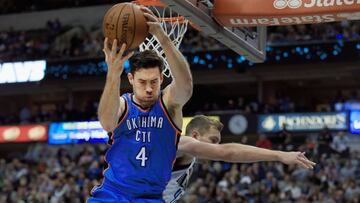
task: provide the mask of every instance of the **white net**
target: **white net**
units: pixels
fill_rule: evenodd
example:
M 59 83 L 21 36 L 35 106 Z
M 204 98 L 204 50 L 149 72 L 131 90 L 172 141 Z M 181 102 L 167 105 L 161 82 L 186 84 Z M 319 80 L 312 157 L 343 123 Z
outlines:
M 180 45 L 185 33 L 186 33 L 189 21 L 185 19 L 174 12 L 171 8 L 167 7 L 163 8 L 154 6 L 148 6 L 160 20 L 161 25 L 165 32 L 170 38 L 175 46 L 179 48 Z M 139 47 L 141 52 L 142 51 L 151 49 L 155 51 L 163 58 L 164 62 L 164 68 L 163 73 L 166 77 L 170 77 L 171 73 L 168 62 L 167 62 L 165 54 L 158 41 L 155 36 L 149 36 Z

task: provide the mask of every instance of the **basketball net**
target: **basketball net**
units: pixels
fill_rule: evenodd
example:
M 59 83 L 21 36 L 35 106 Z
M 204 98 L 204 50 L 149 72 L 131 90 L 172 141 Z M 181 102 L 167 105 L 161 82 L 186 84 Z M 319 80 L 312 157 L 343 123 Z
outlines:
M 185 17 L 178 15 L 172 8 L 167 7 L 158 0 L 136 0 L 135 3 L 145 6 L 149 7 L 154 13 L 158 17 L 161 26 L 167 35 L 168 35 L 175 47 L 179 49 L 181 43 L 185 33 L 186 33 L 189 21 Z M 155 36 L 149 36 L 139 47 L 140 51 L 149 50 L 153 50 L 157 52 L 159 56 L 163 59 L 164 63 L 164 67 L 163 74 L 167 77 L 171 77 L 171 73 L 164 51 L 161 46 L 158 40 Z

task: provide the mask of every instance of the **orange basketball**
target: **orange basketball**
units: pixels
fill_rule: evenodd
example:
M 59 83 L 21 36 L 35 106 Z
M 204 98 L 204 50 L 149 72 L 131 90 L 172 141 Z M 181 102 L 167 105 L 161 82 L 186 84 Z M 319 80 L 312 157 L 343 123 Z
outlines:
M 126 43 L 126 49 L 133 49 L 138 47 L 145 39 L 148 35 L 148 28 L 147 21 L 143 14 L 138 5 L 131 3 L 119 3 L 110 8 L 105 15 L 103 21 L 103 28 L 104 36 L 109 38 L 109 42 L 113 42 L 114 39 L 117 39 L 120 47 L 124 43 Z

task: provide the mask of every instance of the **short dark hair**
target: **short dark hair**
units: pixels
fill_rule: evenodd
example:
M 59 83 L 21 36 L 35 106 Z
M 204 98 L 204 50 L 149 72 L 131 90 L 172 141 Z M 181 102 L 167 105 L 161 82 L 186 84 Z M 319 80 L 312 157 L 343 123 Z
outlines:
M 142 68 L 146 69 L 151 68 L 158 67 L 161 74 L 163 70 L 164 62 L 163 60 L 155 51 L 151 50 L 146 50 L 136 54 L 132 57 L 130 59 L 130 66 L 131 68 L 130 73 L 133 74 L 137 71 Z
M 189 122 L 186 128 L 186 135 L 190 135 L 193 130 L 196 129 L 201 133 L 199 134 L 203 134 L 205 133 L 212 127 L 216 128 L 220 133 L 223 128 L 223 124 L 219 121 L 208 117 L 203 115 L 197 115 Z

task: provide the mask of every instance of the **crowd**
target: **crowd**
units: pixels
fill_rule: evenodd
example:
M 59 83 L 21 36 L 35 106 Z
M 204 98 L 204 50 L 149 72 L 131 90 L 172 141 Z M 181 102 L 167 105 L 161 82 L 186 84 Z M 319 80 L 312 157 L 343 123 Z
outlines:
M 304 151 L 309 158 L 317 163 L 315 170 L 308 170 L 293 166 L 287 166 L 277 162 L 263 162 L 251 164 L 232 164 L 220 162 L 199 161 L 188 189 L 188 194 L 179 202 L 188 203 L 226 203 L 259 202 L 266 203 L 274 202 L 278 203 L 297 202 L 305 203 L 310 202 L 329 202 L 333 203 L 352 202 L 360 202 L 359 172 L 359 165 L 360 155 L 358 151 L 350 151 L 346 154 L 340 153 L 334 146 L 347 135 L 341 134 L 331 135 L 327 130 L 317 136 L 308 136 L 302 141 L 293 141 L 290 134 L 286 135 L 287 142 L 279 142 L 278 137 L 271 137 L 261 136 L 255 144 L 260 147 L 265 147 L 273 149 L 294 150 Z M 10 152 L 6 158 L 0 158 L 0 202 L 9 203 L 55 203 L 70 202 L 74 203 L 85 202 L 93 186 L 101 183 L 103 168 L 107 166 L 103 159 L 106 151 L 106 144 L 92 145 L 88 144 L 76 145 L 50 146 L 44 143 L 30 145 L 26 154 Z M 243 144 L 248 144 L 246 135 L 242 140 Z M 272 145 L 263 145 L 264 139 Z
M 72 106 L 68 104 L 62 105 L 48 104 L 43 106 L 35 105 L 24 106 L 19 108 L 18 112 L 8 113 L 0 113 L 0 125 L 11 124 L 23 124 L 44 122 L 71 121 L 97 120 L 97 113 L 98 101 L 89 101 L 78 107 Z M 262 104 L 254 100 L 247 101 L 243 97 L 239 97 L 236 99 L 230 99 L 221 101 L 221 100 L 201 102 L 195 101 L 191 101 L 190 103 L 184 110 L 185 115 L 190 115 L 194 112 L 204 114 L 215 114 L 225 112 L 251 114 L 268 113 L 297 112 L 294 110 L 299 110 L 301 113 L 301 108 L 295 109 L 295 103 L 288 97 L 280 98 L 273 102 L 269 102 Z M 310 111 L 317 111 L 314 109 L 307 109 Z
M 344 21 L 342 22 L 331 23 L 315 24 L 302 25 L 288 26 L 284 26 L 268 27 L 268 43 L 271 45 L 276 45 L 297 44 L 313 42 L 314 43 L 323 43 L 330 42 L 336 40 L 360 40 L 360 25 L 359 21 Z
M 76 27 L 62 26 L 60 21 L 56 19 L 48 22 L 44 29 L 39 30 L 21 31 L 0 31 L 0 57 L 1 61 L 9 61 L 33 59 L 65 59 L 82 57 L 85 58 L 98 58 L 103 56 L 102 50 L 103 40 L 101 29 L 95 28 L 88 30 L 82 27 Z M 328 24 L 302 25 L 278 27 L 269 27 L 268 34 L 268 46 L 287 45 L 303 43 L 322 43 L 331 41 L 342 40 L 348 41 L 360 39 L 360 25 L 359 21 L 353 21 L 349 22 L 345 22 Z M 212 38 L 206 37 L 193 29 L 189 28 L 180 47 L 183 53 L 189 52 L 209 50 L 221 50 L 226 48 Z
M 91 146 L 79 146 L 75 147 L 65 146 L 61 148 L 39 144 L 30 147 L 27 154 L 19 156 L 9 154 L 8 160 L 0 159 L 0 203 L 65 203 L 69 202 L 76 203 L 83 203 L 89 195 L 91 190 L 94 185 L 98 185 L 102 174 L 102 170 L 104 166 L 104 157 L 103 159 L 105 145 Z
M 239 112 L 247 114 L 268 113 L 296 112 L 296 110 L 301 111 L 303 110 L 300 108 L 297 109 L 294 101 L 290 99 L 291 98 L 287 96 L 285 97 L 280 96 L 272 100 L 262 103 L 255 100 L 248 100 L 243 97 L 231 98 L 226 99 L 222 101 L 221 100 L 207 101 L 203 104 L 201 104 L 201 109 L 197 112 L 202 113 L 217 112 L 222 111 L 226 111 Z
M 22 124 L 50 122 L 73 121 L 82 121 L 97 120 L 97 113 L 98 101 L 87 101 L 83 105 L 76 107 L 72 105 L 67 104 L 61 105 L 50 104 L 42 106 L 35 105 L 25 106 L 19 109 L 18 113 L 10 114 L 4 114 L 0 113 L 0 125 L 13 124 Z
M 204 103 L 200 103 L 198 111 L 200 113 L 213 113 L 225 111 L 238 112 L 249 114 L 283 113 L 302 112 L 330 112 L 339 111 L 360 110 L 360 96 L 357 91 L 337 91 L 332 98 L 307 98 L 305 103 L 301 98 L 295 99 L 281 92 L 277 92 L 273 97 L 269 97 L 265 102 L 260 102 L 255 99 L 251 99 L 242 97 L 225 98 L 221 100 L 220 98 L 213 99 L 209 99 Z
M 75 27 L 63 26 L 57 18 L 53 20 L 49 20 L 44 28 L 40 30 L 20 31 L 16 31 L 12 30 L 8 31 L 0 31 L 0 61 L 16 61 L 36 59 L 59 60 L 65 60 L 73 58 L 78 58 L 82 57 L 87 58 L 97 58 L 103 55 L 102 51 L 103 38 L 100 30 L 96 29 L 96 31 L 87 31 L 81 27 Z
M 265 203 L 270 202 L 278 203 L 293 202 L 340 202 L 359 202 L 360 187 L 357 182 L 353 177 L 356 166 L 352 165 L 352 161 L 358 164 L 358 154 L 354 153 L 353 158 L 349 160 L 333 158 L 322 158 L 318 161 L 318 165 L 314 171 L 310 171 L 293 167 L 286 167 L 280 163 L 242 164 L 232 164 L 234 165 L 216 163 L 201 165 L 198 177 L 194 183 L 190 185 L 189 192 L 182 202 L 237 202 L 261 202 Z
M 25 1 L 17 0 L 0 0 L 0 4 L 1 6 L 0 11 L 0 15 L 5 14 L 15 13 L 30 12 L 55 9 L 66 8 L 80 7 L 96 5 L 109 4 L 113 4 L 118 3 L 118 1 L 112 0 L 63 0 L 51 1 L 51 2 L 44 0 L 29 0 Z
M 185 115 L 191 115 L 195 113 L 200 114 L 215 114 L 227 112 L 249 114 L 287 113 L 298 112 L 332 112 L 337 111 L 360 110 L 360 97 L 355 90 L 350 92 L 337 92 L 333 98 L 323 101 L 319 100 L 306 103 L 293 99 L 289 96 L 279 93 L 263 102 L 259 102 L 254 99 L 252 99 L 241 97 L 228 98 L 224 97 L 212 99 L 211 95 L 206 95 L 207 100 L 199 99 L 196 97 L 202 97 L 205 95 L 195 95 L 192 101 L 185 107 L 184 111 Z M 13 124 L 42 123 L 40 122 L 82 121 L 97 120 L 97 116 L 98 100 L 86 100 L 78 101 L 81 105 L 77 106 L 69 103 L 60 104 L 48 103 L 44 105 L 37 104 L 22 106 L 15 112 L 8 113 L 0 112 L 0 125 Z
M 359 151 L 353 151 L 350 152 L 346 136 L 343 132 L 333 135 L 325 130 L 317 136 L 308 136 L 302 141 L 294 141 L 290 133 L 282 132 L 287 135 L 282 139 L 280 134 L 269 138 L 263 135 L 256 141 L 256 146 L 271 149 L 279 149 L 288 151 L 295 150 L 299 150 L 303 151 L 313 160 L 317 162 L 315 169 L 311 170 L 302 169 L 294 166 L 286 166 L 280 163 L 275 162 L 248 164 L 232 164 L 216 162 L 210 162 L 200 165 L 197 174 L 189 188 L 189 192 L 182 202 L 229 202 L 233 203 L 244 202 L 262 202 L 266 203 L 271 202 L 281 203 L 292 202 L 299 202 L 303 203 L 312 202 L 332 202 L 336 203 L 347 202 L 360 202 L 360 187 L 359 185 L 360 177 L 357 175 L 359 171 Z M 246 137 L 243 137 L 242 142 L 247 144 Z

